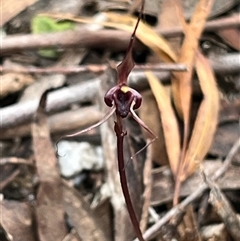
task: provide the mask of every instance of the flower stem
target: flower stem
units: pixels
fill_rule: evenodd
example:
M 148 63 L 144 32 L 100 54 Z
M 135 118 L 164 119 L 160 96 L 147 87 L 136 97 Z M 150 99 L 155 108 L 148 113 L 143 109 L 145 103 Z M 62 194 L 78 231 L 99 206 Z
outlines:
M 140 241 L 144 241 L 141 230 L 140 231 L 139 223 L 136 216 L 132 203 L 129 192 L 128 188 L 126 175 L 125 168 L 123 152 L 123 145 L 124 137 L 126 134 L 126 132 L 123 132 L 122 125 L 122 121 L 121 117 L 117 115 L 117 122 L 115 122 L 114 130 L 115 130 L 117 138 L 117 145 L 118 165 L 120 177 L 120 180 L 122 189 L 126 204 L 127 209 L 132 223 L 135 230 L 137 236 Z

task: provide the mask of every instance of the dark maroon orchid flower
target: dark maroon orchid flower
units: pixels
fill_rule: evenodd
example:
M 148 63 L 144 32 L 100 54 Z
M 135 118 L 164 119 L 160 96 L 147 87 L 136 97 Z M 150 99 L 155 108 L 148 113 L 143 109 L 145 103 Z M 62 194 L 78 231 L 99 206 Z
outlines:
M 133 225 L 137 236 L 140 241 L 144 241 L 139 225 L 138 221 L 135 214 L 129 193 L 127 184 L 127 180 L 124 166 L 123 149 L 123 140 L 126 133 L 123 129 L 122 122 L 122 118 L 126 118 L 129 114 L 146 130 L 152 135 L 153 139 L 142 149 L 135 154 L 136 155 L 140 152 L 150 144 L 157 138 L 151 130 L 147 126 L 137 115 L 134 110 L 140 108 L 142 100 L 142 96 L 135 90 L 131 88 L 127 85 L 127 79 L 135 64 L 135 63 L 132 57 L 132 53 L 135 36 L 142 14 L 145 1 L 143 0 L 140 13 L 133 33 L 128 47 L 126 55 L 123 60 L 122 63 L 117 66 L 117 75 L 118 81 L 117 85 L 110 89 L 105 95 L 104 100 L 107 106 L 111 107 L 108 113 L 97 123 L 93 125 L 88 128 L 76 133 L 69 135 L 64 137 L 70 137 L 77 136 L 84 133 L 89 131 L 105 122 L 108 119 L 116 112 L 116 119 L 114 129 L 116 133 L 117 139 L 118 164 L 122 189 L 126 203 L 127 208 Z

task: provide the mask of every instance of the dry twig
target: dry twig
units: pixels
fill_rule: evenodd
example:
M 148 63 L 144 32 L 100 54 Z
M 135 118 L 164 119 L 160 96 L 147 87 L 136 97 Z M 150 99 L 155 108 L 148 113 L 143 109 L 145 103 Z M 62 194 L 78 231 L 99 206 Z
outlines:
M 114 30 L 102 30 L 95 32 L 84 29 L 81 29 L 76 31 L 69 31 L 53 33 L 38 35 L 34 35 L 30 34 L 19 36 L 9 36 L 2 39 L 1 54 L 6 54 L 10 52 L 22 50 L 27 49 L 35 49 L 58 46 L 59 47 L 68 47 L 91 48 L 103 48 L 110 49 L 116 51 L 125 50 L 127 47 L 129 42 L 130 34 L 124 31 Z M 240 21 L 239 14 L 231 17 L 225 18 L 218 20 L 210 21 L 206 23 L 205 31 L 210 31 L 218 29 L 232 27 L 236 27 L 240 25 Z M 172 29 L 159 30 L 158 33 L 164 35 L 165 37 L 172 36 L 181 35 L 183 31 L 181 27 L 180 28 Z
M 190 195 L 179 204 L 168 211 L 164 217 L 162 218 L 155 224 L 146 231 L 143 236 L 146 240 L 149 240 L 154 237 L 158 234 L 160 228 L 165 224 L 173 217 L 177 215 L 183 211 L 187 206 L 198 198 L 200 197 L 200 196 L 208 187 L 206 183 L 202 183 L 196 191 Z M 235 143 L 228 154 L 221 168 L 216 171 L 212 178 L 213 181 L 217 181 L 225 172 L 228 168 L 232 161 L 234 156 L 237 152 L 240 147 L 240 137 Z M 137 241 L 137 239 L 133 240 Z
M 0 67 L 0 72 L 14 72 L 21 73 L 48 74 L 46 73 L 53 74 L 53 73 L 70 74 L 84 72 L 88 72 L 101 73 L 107 70 L 107 65 L 86 65 L 84 66 L 71 66 L 73 67 L 67 66 L 62 66 L 42 68 L 32 67 L 12 68 L 1 66 Z M 137 65 L 134 67 L 134 71 L 147 71 L 145 70 L 154 71 L 186 71 L 187 69 L 186 65 L 182 64 L 174 64 L 169 63 L 169 64 L 162 63 L 160 64 L 153 64 Z
M 240 240 L 240 231 L 239 233 L 240 225 L 240 221 L 237 216 L 234 212 L 231 206 L 226 197 L 221 191 L 218 185 L 205 175 L 204 171 L 203 169 L 202 174 L 205 182 L 210 189 L 211 189 L 210 194 L 209 201 L 213 206 L 218 214 L 220 216 L 224 223 L 226 228 L 231 235 L 233 239 L 237 241 Z

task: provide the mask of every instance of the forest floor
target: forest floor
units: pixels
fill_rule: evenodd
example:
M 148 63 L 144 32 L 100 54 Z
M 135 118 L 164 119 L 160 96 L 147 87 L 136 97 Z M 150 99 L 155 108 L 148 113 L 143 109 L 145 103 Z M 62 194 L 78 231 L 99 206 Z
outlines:
M 136 236 L 129 217 L 119 180 L 117 164 L 117 139 L 114 129 L 115 117 L 111 117 L 101 125 L 90 129 L 81 135 L 70 138 L 65 136 L 97 124 L 109 110 L 104 103 L 104 95 L 117 82 L 116 67 L 124 58 L 138 14 L 141 1 L 57 0 L 9 0 L 2 3 L 0 73 L 1 94 L 0 179 L 0 241 L 133 241 Z M 146 1 L 141 22 L 137 30 L 133 53 L 135 65 L 128 78 L 129 86 L 137 90 L 142 96 L 142 105 L 136 113 L 158 138 L 138 154 L 134 155 L 151 140 L 152 136 L 130 116 L 124 119 L 123 124 L 127 133 L 123 147 L 128 186 L 134 208 L 145 240 L 158 241 L 240 241 L 240 39 L 240 5 L 238 0 L 204 0 L 166 1 Z

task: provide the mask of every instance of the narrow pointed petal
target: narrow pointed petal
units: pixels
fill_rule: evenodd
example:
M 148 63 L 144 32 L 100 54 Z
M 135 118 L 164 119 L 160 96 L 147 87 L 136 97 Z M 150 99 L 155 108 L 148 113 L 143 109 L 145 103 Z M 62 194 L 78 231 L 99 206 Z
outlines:
M 115 112 L 116 108 L 117 107 L 113 106 L 100 121 L 89 127 L 85 129 L 75 133 L 68 135 L 66 135 L 59 139 L 65 138 L 68 138 L 78 136 L 91 130 L 99 126 L 109 119 L 113 114 Z
M 137 29 L 141 18 L 142 16 L 145 2 L 143 0 L 143 4 L 142 4 L 138 19 L 131 37 L 127 51 L 125 56 L 122 62 L 117 66 L 118 74 L 118 84 L 127 84 L 127 79 L 130 73 L 134 67 L 135 65 L 132 55 L 133 46 Z
M 135 156 L 139 154 L 141 152 L 146 148 L 153 142 L 157 139 L 157 137 L 151 130 L 143 121 L 143 120 L 140 119 L 134 111 L 133 109 L 134 103 L 134 101 L 130 109 L 130 112 L 132 116 L 135 120 L 135 121 L 139 123 L 139 125 L 141 125 L 145 130 L 151 134 L 153 138 L 142 148 L 136 153 L 131 157 L 131 159 Z

